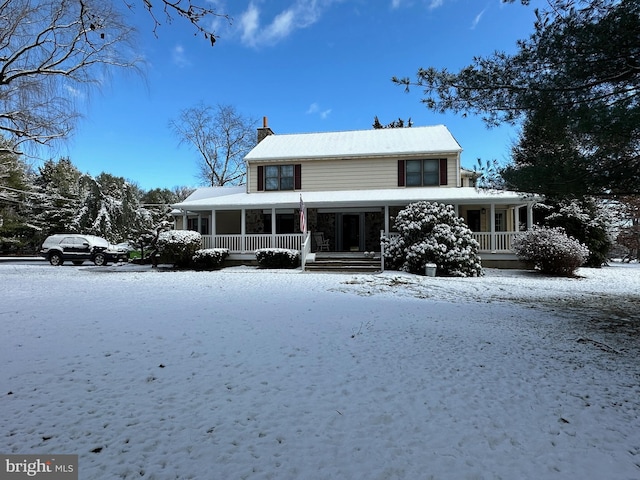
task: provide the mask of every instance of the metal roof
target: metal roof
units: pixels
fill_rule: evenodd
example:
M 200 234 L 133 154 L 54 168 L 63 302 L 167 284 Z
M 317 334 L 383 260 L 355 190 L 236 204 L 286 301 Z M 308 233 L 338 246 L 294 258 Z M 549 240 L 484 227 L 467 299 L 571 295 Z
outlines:
M 246 161 L 263 161 L 293 159 L 366 157 L 411 155 L 427 153 L 460 153 L 463 149 L 444 125 L 421 127 L 378 129 L 333 132 L 273 135 L 267 136 L 244 157 Z

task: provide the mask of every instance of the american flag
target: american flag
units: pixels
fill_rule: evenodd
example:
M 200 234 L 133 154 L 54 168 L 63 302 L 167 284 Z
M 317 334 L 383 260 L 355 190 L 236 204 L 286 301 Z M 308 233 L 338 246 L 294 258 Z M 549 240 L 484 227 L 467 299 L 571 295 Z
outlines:
M 302 233 L 306 233 L 306 222 L 304 208 L 304 204 L 301 194 L 300 197 L 300 208 L 299 206 L 300 213 L 299 211 L 300 219 L 300 229 Z

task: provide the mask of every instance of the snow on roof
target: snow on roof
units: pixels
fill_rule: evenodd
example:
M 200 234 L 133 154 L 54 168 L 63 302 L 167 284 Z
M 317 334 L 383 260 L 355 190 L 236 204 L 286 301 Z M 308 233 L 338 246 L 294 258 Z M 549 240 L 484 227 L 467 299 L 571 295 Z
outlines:
M 422 200 L 447 203 L 484 204 L 492 203 L 497 204 L 524 204 L 536 199 L 517 192 L 507 191 L 493 191 L 481 190 L 471 187 L 448 188 L 434 187 L 423 188 L 406 188 L 367 190 L 325 191 L 287 191 L 252 193 L 241 193 L 219 197 L 214 197 L 182 202 L 171 206 L 184 210 L 198 210 L 252 208 L 293 208 L 299 206 L 301 195 L 306 206 L 314 208 L 380 206 L 385 205 L 401 205 Z
M 233 194 L 242 193 L 246 191 L 246 185 L 242 185 L 238 186 L 225 186 L 203 187 L 198 188 L 191 193 L 184 201 L 191 201 L 204 199 Z
M 422 127 L 379 129 L 332 132 L 277 135 L 269 135 L 245 156 L 246 161 L 264 161 L 294 158 L 299 159 L 312 158 L 405 155 L 425 153 L 458 153 L 463 150 L 445 125 Z

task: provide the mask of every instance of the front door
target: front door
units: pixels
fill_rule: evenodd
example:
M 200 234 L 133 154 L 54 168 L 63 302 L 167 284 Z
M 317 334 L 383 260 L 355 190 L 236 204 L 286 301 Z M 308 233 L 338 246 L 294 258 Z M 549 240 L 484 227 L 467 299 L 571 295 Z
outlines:
M 363 220 L 363 213 L 356 213 L 354 214 L 342 214 L 341 228 L 342 238 L 342 251 L 360 251 L 363 247 L 362 245 L 361 224 Z

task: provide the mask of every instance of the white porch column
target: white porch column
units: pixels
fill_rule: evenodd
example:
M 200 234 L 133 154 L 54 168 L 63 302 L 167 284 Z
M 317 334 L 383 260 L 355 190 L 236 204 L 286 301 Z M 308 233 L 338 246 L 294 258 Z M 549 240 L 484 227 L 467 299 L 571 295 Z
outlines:
M 514 210 L 514 223 L 515 221 L 514 230 L 517 232 L 521 231 L 520 230 L 520 216 L 519 212 L 520 210 L 520 206 L 516 206 Z
M 243 207 L 241 210 L 241 250 L 244 254 L 246 251 L 245 241 L 246 229 L 246 221 L 245 214 L 246 216 L 246 211 Z
M 199 211 L 198 215 L 197 224 L 197 229 L 198 233 L 201 233 L 202 229 L 202 215 Z
M 212 210 L 211 213 L 211 235 L 214 236 L 216 235 L 216 210 Z
M 182 220 L 182 230 L 187 230 L 188 219 L 186 211 L 183 211 Z
M 276 247 L 276 227 L 277 223 L 276 218 L 276 211 L 275 207 L 272 207 L 271 212 L 271 247 L 274 248 Z
M 385 236 L 389 237 L 390 228 L 389 207 L 389 205 L 385 205 L 384 208 L 384 228 Z
M 453 204 L 455 214 L 458 218 L 460 216 L 459 213 L 459 205 L 457 204 Z
M 496 252 L 495 225 L 495 204 L 491 203 L 490 206 L 490 228 L 491 236 L 490 247 L 492 252 Z
M 533 205 L 531 204 L 527 204 L 527 230 L 531 229 L 533 225 Z

